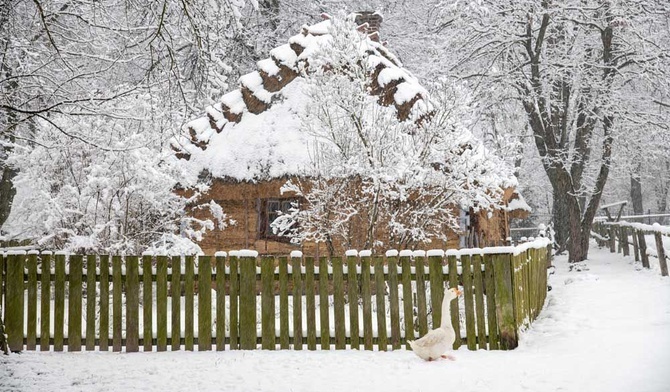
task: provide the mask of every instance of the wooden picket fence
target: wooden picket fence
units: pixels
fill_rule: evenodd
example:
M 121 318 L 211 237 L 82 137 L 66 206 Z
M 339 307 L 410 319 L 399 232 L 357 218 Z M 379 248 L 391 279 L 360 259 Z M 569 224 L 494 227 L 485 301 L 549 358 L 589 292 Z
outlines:
M 465 338 L 455 340 L 455 349 L 464 343 L 470 349 L 513 349 L 518 345 L 518 331 L 537 317 L 544 303 L 547 287 L 548 241 L 543 239 L 515 247 L 490 248 L 449 251 L 388 252 L 385 257 L 370 256 L 368 251 L 341 257 L 313 259 L 294 252 L 290 257 L 257 256 L 249 251 L 218 253 L 214 256 L 143 256 L 73 255 L 45 252 L 13 252 L 0 257 L 0 305 L 4 297 L 4 317 L 10 350 L 62 351 L 107 350 L 132 352 L 143 351 L 235 349 L 325 349 L 399 349 L 440 323 L 442 317 L 451 317 L 457 336 L 461 336 L 459 317 L 465 316 Z M 450 315 L 441 315 L 440 305 L 446 283 L 451 287 L 463 286 L 464 312 L 453 301 Z M 329 327 L 330 297 L 334 310 L 334 326 Z M 303 326 L 306 320 L 306 335 L 302 328 L 290 328 L 289 319 L 296 326 Z M 171 316 L 168 320 L 168 298 L 171 298 Z M 372 316 L 374 293 L 377 317 Z M 362 317 L 358 316 L 362 302 Z
M 651 225 L 621 221 L 622 222 L 595 222 L 593 226 L 592 235 L 601 247 L 608 246 L 611 253 L 619 252 L 626 256 L 630 256 L 632 246 L 635 261 L 641 261 L 644 268 L 650 268 L 650 262 L 649 258 L 650 254 L 646 241 L 646 235 L 653 235 L 656 249 L 655 255 L 658 259 L 659 264 L 662 276 L 668 276 L 667 253 L 663 241 L 663 237 L 670 237 L 670 230 L 667 226 Z

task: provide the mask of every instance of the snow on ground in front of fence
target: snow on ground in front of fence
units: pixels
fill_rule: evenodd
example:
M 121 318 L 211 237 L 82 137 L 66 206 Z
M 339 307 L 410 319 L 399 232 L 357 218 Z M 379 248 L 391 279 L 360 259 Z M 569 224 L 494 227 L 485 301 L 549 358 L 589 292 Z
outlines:
M 556 274 L 549 277 L 553 290 L 548 294 L 546 307 L 539 318 L 523 335 L 518 349 L 510 352 L 469 351 L 464 347 L 454 353 L 456 361 L 422 362 L 409 351 L 382 352 L 348 351 L 253 351 L 140 353 L 134 354 L 104 353 L 51 353 L 29 352 L 0 358 L 0 391 L 82 391 L 185 391 L 342 391 L 346 390 L 415 391 L 624 391 L 649 392 L 670 390 L 670 279 L 661 277 L 655 270 L 643 270 L 629 259 L 599 249 L 593 243 L 587 271 L 569 273 L 565 257 L 556 258 Z

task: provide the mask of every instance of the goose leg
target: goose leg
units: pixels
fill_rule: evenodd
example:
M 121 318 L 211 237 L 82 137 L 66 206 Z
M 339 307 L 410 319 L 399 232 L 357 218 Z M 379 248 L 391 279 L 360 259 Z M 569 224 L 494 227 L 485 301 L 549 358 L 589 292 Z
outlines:
M 456 359 L 454 356 L 450 355 L 442 355 L 441 358 L 446 359 L 453 361 L 457 360 Z

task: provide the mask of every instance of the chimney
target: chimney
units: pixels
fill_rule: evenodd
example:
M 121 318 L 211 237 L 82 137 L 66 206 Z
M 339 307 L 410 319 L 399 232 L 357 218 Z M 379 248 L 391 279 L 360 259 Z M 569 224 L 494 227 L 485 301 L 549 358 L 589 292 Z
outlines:
M 375 11 L 363 11 L 355 13 L 354 21 L 359 27 L 359 31 L 366 32 L 371 39 L 376 42 L 379 42 L 379 31 L 381 24 L 383 20 L 383 16 L 379 13 Z M 365 27 L 365 23 L 367 26 Z

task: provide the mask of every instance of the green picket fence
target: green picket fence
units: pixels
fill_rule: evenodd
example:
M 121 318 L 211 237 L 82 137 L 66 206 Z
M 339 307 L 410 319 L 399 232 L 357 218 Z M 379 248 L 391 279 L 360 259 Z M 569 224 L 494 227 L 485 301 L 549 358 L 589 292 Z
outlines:
M 406 347 L 406 341 L 420 337 L 446 317 L 450 317 L 457 334 L 456 348 L 465 343 L 469 349 L 512 349 L 517 346 L 519 329 L 529 325 L 538 315 L 544 303 L 547 289 L 546 268 L 550 253 L 547 241 L 543 239 L 515 247 L 472 249 L 456 251 L 388 252 L 385 257 L 373 256 L 368 252 L 350 253 L 343 257 L 320 258 L 304 257 L 297 252 L 285 257 L 261 256 L 249 251 L 218 253 L 214 256 L 144 256 L 72 255 L 31 252 L 5 253 L 0 259 L 0 297 L 9 345 L 12 351 L 28 350 L 57 351 L 106 350 L 133 352 L 137 351 L 255 349 L 345 349 L 386 350 Z M 452 302 L 451 315 L 442 315 L 440 306 L 445 285 L 462 286 L 463 300 Z

